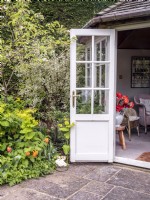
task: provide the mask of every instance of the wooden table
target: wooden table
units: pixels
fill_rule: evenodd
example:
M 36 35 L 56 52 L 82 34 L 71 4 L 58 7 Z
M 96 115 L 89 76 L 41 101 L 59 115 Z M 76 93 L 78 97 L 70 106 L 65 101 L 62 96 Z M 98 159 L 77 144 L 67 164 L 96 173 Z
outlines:
M 123 130 L 124 131 L 125 130 L 125 126 L 118 126 L 120 127 L 116 127 L 116 131 L 118 132 L 119 136 L 119 140 L 120 144 L 122 147 L 122 149 L 126 149 L 125 139 L 124 134 Z

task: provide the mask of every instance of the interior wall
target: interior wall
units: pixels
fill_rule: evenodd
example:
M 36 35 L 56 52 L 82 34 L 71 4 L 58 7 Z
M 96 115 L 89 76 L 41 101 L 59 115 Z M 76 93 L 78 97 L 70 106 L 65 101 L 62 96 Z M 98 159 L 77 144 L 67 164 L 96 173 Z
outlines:
M 150 94 L 150 88 L 131 88 L 131 57 L 134 56 L 150 56 L 150 50 L 140 50 L 142 49 L 137 50 L 125 49 L 118 49 L 117 52 L 117 92 L 120 92 L 124 94 L 125 95 L 129 96 L 130 99 L 134 99 L 132 98 L 137 94 Z

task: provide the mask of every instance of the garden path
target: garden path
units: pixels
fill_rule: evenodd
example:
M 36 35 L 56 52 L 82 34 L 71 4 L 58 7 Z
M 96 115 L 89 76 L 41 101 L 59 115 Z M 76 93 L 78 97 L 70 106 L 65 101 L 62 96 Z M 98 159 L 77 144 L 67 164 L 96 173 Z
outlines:
M 124 165 L 97 163 L 86 163 L 82 164 L 80 163 L 78 164 L 71 164 L 68 170 L 64 172 L 59 172 L 57 171 L 50 175 L 45 176 L 38 179 L 33 179 L 22 182 L 22 183 L 12 187 L 6 186 L 0 186 L 0 200 L 64 200 L 126 200 L 150 200 L 150 171 L 138 168 L 130 167 Z

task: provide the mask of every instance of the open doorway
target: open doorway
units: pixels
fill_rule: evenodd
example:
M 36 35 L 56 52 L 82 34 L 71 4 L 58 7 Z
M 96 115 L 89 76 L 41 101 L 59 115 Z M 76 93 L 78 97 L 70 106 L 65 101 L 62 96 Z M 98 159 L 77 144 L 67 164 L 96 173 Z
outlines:
M 121 92 L 123 94 L 128 96 L 131 101 L 134 101 L 134 97 L 141 94 L 150 95 L 150 39 L 149 35 L 150 31 L 150 28 L 145 28 L 141 29 L 138 29 L 122 31 L 118 31 L 117 54 L 117 79 L 116 84 L 117 82 L 116 88 L 117 92 Z M 124 133 L 126 145 L 126 149 L 122 149 L 119 143 L 119 139 L 116 133 L 116 156 L 121 162 L 124 158 L 127 164 L 134 163 L 141 161 L 143 156 L 143 161 L 146 163 L 146 166 L 150 165 L 150 160 L 149 162 L 150 156 L 150 126 L 148 126 L 147 133 L 146 135 L 145 132 L 144 126 L 139 125 L 139 137 L 136 128 L 131 129 L 131 140 L 130 142 L 127 129 L 124 130 Z M 137 74 L 133 72 L 133 59 L 135 59 L 134 65 L 139 62 L 136 69 Z M 138 106 L 135 105 L 134 108 L 139 116 L 139 111 Z M 148 152 L 149 154 L 143 154 Z M 146 67 L 144 66 L 146 63 Z M 147 68 L 147 70 L 144 69 Z

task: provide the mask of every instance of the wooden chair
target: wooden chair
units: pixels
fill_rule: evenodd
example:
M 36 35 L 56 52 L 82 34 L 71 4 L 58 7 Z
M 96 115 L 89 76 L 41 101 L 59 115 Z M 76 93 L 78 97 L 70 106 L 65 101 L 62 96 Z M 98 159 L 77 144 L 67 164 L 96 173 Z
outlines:
M 130 108 L 126 108 L 124 115 L 124 118 L 122 124 L 123 125 L 125 126 L 128 132 L 130 142 L 131 140 L 131 130 L 132 128 L 136 128 L 137 129 L 138 137 L 139 135 L 139 117 L 137 115 L 136 111 L 134 109 Z

